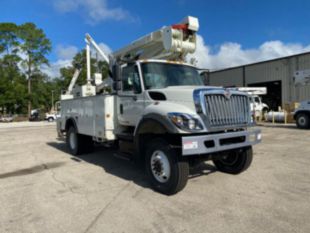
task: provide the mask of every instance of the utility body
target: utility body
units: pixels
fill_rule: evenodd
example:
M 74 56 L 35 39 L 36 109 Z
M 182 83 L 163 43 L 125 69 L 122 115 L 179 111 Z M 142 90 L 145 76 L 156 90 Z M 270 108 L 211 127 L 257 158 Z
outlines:
M 199 26 L 197 18 L 187 17 L 179 24 L 164 27 L 141 38 L 120 50 L 112 53 L 109 57 L 104 54 L 90 36 L 86 35 L 88 70 L 87 84 L 81 87 L 74 85 L 80 70 L 78 68 L 67 91 L 61 98 L 61 117 L 57 119 L 57 127 L 59 135 L 66 136 L 67 145 L 72 154 L 79 154 L 91 151 L 94 142 L 117 147 L 119 155 L 132 159 L 143 166 L 148 175 L 153 188 L 162 193 L 170 195 L 182 190 L 186 185 L 189 173 L 189 166 L 203 160 L 212 160 L 219 171 L 236 174 L 245 170 L 250 166 L 252 159 L 252 145 L 261 141 L 261 134 L 259 129 L 250 129 L 251 121 L 250 101 L 247 93 L 233 89 L 227 89 L 220 87 L 204 86 L 200 74 L 201 70 L 191 63 L 186 63 L 186 55 L 195 51 L 196 47 L 196 33 Z M 101 80 L 100 75 L 96 74 L 94 78 L 90 78 L 90 44 L 97 51 L 110 66 L 110 80 Z

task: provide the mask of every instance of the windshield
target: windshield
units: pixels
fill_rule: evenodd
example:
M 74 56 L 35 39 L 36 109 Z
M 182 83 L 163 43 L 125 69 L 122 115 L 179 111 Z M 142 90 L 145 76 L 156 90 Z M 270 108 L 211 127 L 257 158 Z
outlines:
M 144 63 L 141 65 L 145 87 L 145 89 L 151 89 L 164 88 L 170 86 L 200 86 L 204 85 L 202 79 L 199 74 L 197 70 L 193 67 L 188 66 L 184 65 L 161 63 Z

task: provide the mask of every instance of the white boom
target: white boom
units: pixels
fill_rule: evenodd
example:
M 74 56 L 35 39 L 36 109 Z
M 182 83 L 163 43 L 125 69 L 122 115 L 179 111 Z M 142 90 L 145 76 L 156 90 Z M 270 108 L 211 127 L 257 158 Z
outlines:
M 87 32 L 85 39 L 86 43 L 89 44 L 93 45 L 96 50 L 107 63 L 109 64 L 109 60 L 108 56 L 104 53 L 98 45 L 88 33 Z
M 75 84 L 79 75 L 81 70 L 80 68 L 76 68 L 75 72 L 72 79 L 71 80 L 70 84 L 66 93 L 67 94 L 72 94 L 72 91 Z
M 92 45 L 95 49 L 108 64 L 110 63 L 108 56 L 103 52 L 97 44 L 88 33 L 87 33 L 85 37 L 86 47 L 86 52 L 87 70 L 87 84 L 89 85 L 91 82 L 91 58 L 90 49 L 90 45 Z
M 151 59 L 149 58 L 157 59 L 180 60 L 184 60 L 185 55 L 189 53 L 193 53 L 196 48 L 196 33 L 199 28 L 199 24 L 198 19 L 194 17 L 188 16 L 179 24 L 164 27 L 158 30 L 140 38 L 127 46 L 117 51 L 112 54 L 115 60 L 119 61 L 138 58 L 141 59 Z

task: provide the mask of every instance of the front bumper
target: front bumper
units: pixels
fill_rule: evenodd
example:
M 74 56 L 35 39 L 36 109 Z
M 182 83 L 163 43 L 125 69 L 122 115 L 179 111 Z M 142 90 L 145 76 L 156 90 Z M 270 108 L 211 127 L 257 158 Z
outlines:
M 225 133 L 213 134 L 194 136 L 186 136 L 182 137 L 182 154 L 183 156 L 199 154 L 205 154 L 223 151 L 233 149 L 240 148 L 253 145 L 261 142 L 261 129 L 254 129 L 256 130 L 244 131 L 231 132 Z

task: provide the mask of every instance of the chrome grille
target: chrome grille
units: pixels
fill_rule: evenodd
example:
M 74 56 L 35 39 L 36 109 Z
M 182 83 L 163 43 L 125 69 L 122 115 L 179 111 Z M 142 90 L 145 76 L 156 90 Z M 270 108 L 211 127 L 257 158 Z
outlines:
M 250 122 L 249 105 L 249 98 L 245 95 L 238 95 L 234 94 L 230 96 L 230 98 L 225 97 L 223 94 L 205 94 L 205 113 L 210 127 L 224 127 L 230 126 L 245 125 Z

